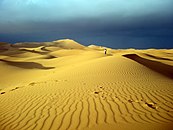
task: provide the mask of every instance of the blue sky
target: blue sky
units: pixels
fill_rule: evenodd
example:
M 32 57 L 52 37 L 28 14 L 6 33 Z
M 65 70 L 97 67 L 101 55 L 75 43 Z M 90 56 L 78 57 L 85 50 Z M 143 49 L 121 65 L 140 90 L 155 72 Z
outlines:
M 91 44 L 95 44 L 117 48 L 131 48 L 129 47 L 138 48 L 173 48 L 173 10 L 172 8 L 173 4 L 173 0 L 129 0 L 92 0 L 0 0 L 0 41 L 11 42 L 36 41 L 48 41 L 65 38 L 70 38 L 75 40 L 83 44 L 87 45 Z

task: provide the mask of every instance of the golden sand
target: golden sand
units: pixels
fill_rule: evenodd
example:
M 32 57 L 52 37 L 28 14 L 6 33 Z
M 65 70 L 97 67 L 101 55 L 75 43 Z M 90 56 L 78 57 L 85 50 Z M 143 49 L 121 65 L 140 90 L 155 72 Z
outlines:
M 0 116 L 0 130 L 156 130 L 173 130 L 173 50 L 165 50 L 167 49 L 158 50 L 154 49 L 142 50 L 126 49 L 128 50 L 116 50 L 108 48 L 108 54 L 104 55 L 104 48 L 92 45 L 88 47 L 83 46 L 72 40 L 62 40 L 38 45 L 9 46 L 4 43 L 0 44 Z

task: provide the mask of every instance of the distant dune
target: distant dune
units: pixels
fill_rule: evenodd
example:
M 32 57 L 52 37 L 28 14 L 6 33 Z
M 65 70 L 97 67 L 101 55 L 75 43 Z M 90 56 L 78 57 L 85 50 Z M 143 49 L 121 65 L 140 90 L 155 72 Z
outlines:
M 73 40 L 69 39 L 65 39 L 61 40 L 58 40 L 50 42 L 32 42 L 16 43 L 11 45 L 14 47 L 21 47 L 19 48 L 24 47 L 31 48 L 43 46 L 47 47 L 50 46 L 48 47 L 53 46 L 58 47 L 66 49 L 80 49 L 84 48 L 84 46 L 80 44 Z
M 116 50 L 104 47 L 94 45 L 86 46 L 82 45 L 71 39 L 65 39 L 49 42 L 37 42 L 9 44 L 0 42 L 0 125 L 0 130 L 155 130 L 172 130 L 173 126 L 173 49 L 168 50 L 164 49 L 159 50 L 155 49 L 142 50 L 128 49 L 125 50 L 121 49 Z M 105 48 L 107 49 L 107 54 L 103 54 Z
M 10 49 L 10 44 L 4 42 L 0 42 L 0 51 L 5 51 L 9 49 Z

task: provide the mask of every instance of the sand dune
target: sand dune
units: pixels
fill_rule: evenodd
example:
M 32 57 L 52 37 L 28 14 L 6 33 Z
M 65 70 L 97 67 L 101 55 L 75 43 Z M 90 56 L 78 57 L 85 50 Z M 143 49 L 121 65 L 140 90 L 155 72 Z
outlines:
M 153 61 L 148 59 L 143 58 L 135 54 L 129 54 L 125 55 L 122 55 L 133 60 L 149 68 L 151 68 L 151 69 L 156 71 L 162 74 L 171 78 L 173 78 L 173 67 L 169 65 L 165 64 L 162 63 L 157 61 Z M 158 57 L 147 54 L 146 54 L 147 56 L 152 57 L 158 59 L 164 60 L 168 60 L 172 61 L 171 59 L 163 58 Z
M 61 40 L 53 41 L 53 44 L 54 42 L 56 46 L 66 49 L 82 49 L 86 47 L 82 45 L 73 40 L 69 39 L 64 39 L 66 40 Z
M 42 46 L 49 47 L 51 46 L 58 47 L 66 49 L 82 49 L 86 47 L 82 45 L 73 40 L 69 39 L 64 39 L 62 40 L 58 40 L 50 42 L 31 42 L 17 43 L 12 45 L 12 47 L 19 48 L 23 47 L 30 48 L 34 48 Z
M 4 51 L 8 51 L 6 50 L 10 49 L 10 44 L 4 42 L 0 42 L 0 52 Z
M 109 48 L 108 55 L 105 55 L 102 47 L 85 47 L 70 40 L 63 40 L 60 46 L 53 45 L 49 46 L 45 45 L 34 47 L 23 46 L 16 49 L 16 56 L 13 49 L 7 50 L 0 53 L 0 73 L 2 76 L 0 80 L 0 130 L 86 130 L 116 130 L 132 129 L 147 130 L 151 130 L 155 129 L 162 130 L 171 130 L 173 127 L 173 87 L 172 72 L 173 64 L 172 62 L 173 50 L 136 50 L 132 49 L 126 50 L 114 50 Z M 71 45 L 71 42 L 76 43 Z
M 0 61 L 4 62 L 9 65 L 14 66 L 21 68 L 28 69 L 35 69 L 33 68 L 42 69 L 52 69 L 55 67 L 45 67 L 42 65 L 38 63 L 32 62 L 21 62 L 9 61 L 1 59 L 0 60 Z
M 152 55 L 150 54 L 146 54 L 146 56 L 148 56 L 152 58 L 160 60 L 164 60 L 173 61 L 172 59 L 166 58 L 161 57 Z

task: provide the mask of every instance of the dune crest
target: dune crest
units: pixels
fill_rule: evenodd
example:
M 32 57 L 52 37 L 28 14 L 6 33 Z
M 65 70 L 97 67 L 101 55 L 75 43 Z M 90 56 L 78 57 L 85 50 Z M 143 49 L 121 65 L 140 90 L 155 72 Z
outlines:
M 173 50 L 158 50 L 154 49 L 142 50 L 129 49 L 125 50 L 116 50 L 109 48 L 106 55 L 104 52 L 104 48 L 94 45 L 86 47 L 72 40 L 66 39 L 51 42 L 33 43 L 20 43 L 8 46 L 4 43 L 0 45 L 5 45 L 6 49 L 0 52 L 0 130 L 97 130 L 95 129 L 104 130 L 122 130 L 126 129 L 151 130 L 155 129 L 162 130 L 171 130 L 173 127 L 173 81 L 172 77 L 173 59 Z
M 50 42 L 28 42 L 18 43 L 12 44 L 13 47 L 24 48 L 24 47 L 29 48 L 34 48 L 42 46 L 47 47 L 53 46 L 55 47 L 59 47 L 65 49 L 82 49 L 86 47 L 73 40 L 69 39 L 61 39 L 63 40 L 58 40 Z
M 69 39 L 62 39 L 64 40 L 59 40 L 53 41 L 54 44 L 55 42 L 57 46 L 65 49 L 82 49 L 86 47 L 82 45 L 73 40 Z
M 173 66 L 165 64 L 160 62 L 147 59 L 141 57 L 135 54 L 126 54 L 128 55 L 123 55 L 123 56 L 133 60 L 153 70 L 162 74 L 171 78 L 173 78 Z M 171 60 L 169 59 L 163 58 L 159 58 L 160 59 L 165 60 Z M 158 60 L 158 58 L 159 57 L 155 57 L 153 58 L 157 58 Z M 148 55 L 151 57 L 152 57 L 154 56 Z

